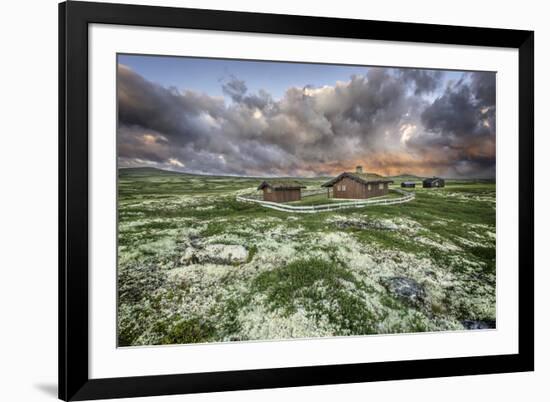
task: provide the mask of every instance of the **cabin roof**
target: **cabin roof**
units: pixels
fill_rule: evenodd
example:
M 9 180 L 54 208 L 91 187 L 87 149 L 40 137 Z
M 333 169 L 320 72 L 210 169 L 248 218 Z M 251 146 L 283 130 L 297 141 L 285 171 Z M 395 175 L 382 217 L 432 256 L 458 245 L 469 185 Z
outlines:
M 427 178 L 422 181 L 425 183 L 432 183 L 439 180 L 444 180 L 441 178 L 437 177 L 433 177 L 431 178 Z
M 372 184 L 381 183 L 393 183 L 393 181 L 385 178 L 377 174 L 369 173 L 360 173 L 344 172 L 336 177 L 321 185 L 324 187 L 331 187 L 337 182 L 341 180 L 346 177 L 361 183 L 365 184 L 374 183 Z
M 270 187 L 274 189 L 281 190 L 297 189 L 306 188 L 306 186 L 301 183 L 297 181 L 289 180 L 265 180 L 258 186 L 257 190 L 261 190 L 267 187 Z

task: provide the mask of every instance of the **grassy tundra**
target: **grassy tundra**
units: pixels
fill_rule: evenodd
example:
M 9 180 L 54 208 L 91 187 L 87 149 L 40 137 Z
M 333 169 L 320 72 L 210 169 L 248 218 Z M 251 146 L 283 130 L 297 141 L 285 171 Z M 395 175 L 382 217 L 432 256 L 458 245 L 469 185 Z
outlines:
M 118 341 L 120 346 L 232 341 L 453 330 L 495 327 L 495 183 L 449 181 L 444 189 L 416 189 L 416 199 L 409 203 L 387 206 L 373 206 L 313 214 L 293 214 L 235 201 L 236 194 L 254 193 L 260 179 L 187 175 L 148 169 L 121 169 L 119 175 L 118 305 Z M 325 179 L 305 179 L 303 184 L 316 189 Z

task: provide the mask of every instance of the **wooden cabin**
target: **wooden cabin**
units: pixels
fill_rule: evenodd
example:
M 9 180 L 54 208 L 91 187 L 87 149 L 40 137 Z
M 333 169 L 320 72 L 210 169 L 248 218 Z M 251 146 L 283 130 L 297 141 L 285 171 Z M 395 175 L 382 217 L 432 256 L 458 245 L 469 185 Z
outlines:
M 437 188 L 444 187 L 445 183 L 444 179 L 436 177 L 431 177 L 433 178 L 428 178 L 423 180 L 423 188 Z
M 301 199 L 301 189 L 307 187 L 298 182 L 287 180 L 265 180 L 258 186 L 258 190 L 263 190 L 263 200 L 267 201 L 283 203 L 284 202 L 297 201 Z
M 389 185 L 394 181 L 386 179 L 382 176 L 375 174 L 363 173 L 361 166 L 357 166 L 355 173 L 349 172 L 345 172 L 325 183 L 322 186 L 327 188 L 327 195 L 330 195 L 330 190 L 332 187 L 332 198 L 353 199 L 363 199 L 386 195 L 389 189 Z
M 415 188 L 416 183 L 415 182 L 405 181 L 401 183 L 401 187 L 404 188 Z

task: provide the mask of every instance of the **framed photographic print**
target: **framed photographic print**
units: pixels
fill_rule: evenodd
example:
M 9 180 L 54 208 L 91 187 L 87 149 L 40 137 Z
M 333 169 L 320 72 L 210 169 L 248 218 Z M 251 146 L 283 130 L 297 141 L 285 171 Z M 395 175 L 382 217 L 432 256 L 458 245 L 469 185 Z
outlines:
M 533 200 L 534 32 L 526 31 L 81 2 L 59 4 L 60 247 L 59 256 L 59 398 L 78 400 L 525 371 L 534 370 L 533 321 Z

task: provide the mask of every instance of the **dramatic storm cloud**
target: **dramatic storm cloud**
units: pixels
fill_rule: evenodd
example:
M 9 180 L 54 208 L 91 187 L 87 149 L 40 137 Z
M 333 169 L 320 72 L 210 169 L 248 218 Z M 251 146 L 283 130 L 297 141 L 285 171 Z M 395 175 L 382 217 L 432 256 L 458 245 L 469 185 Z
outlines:
M 407 173 L 453 177 L 495 177 L 495 73 L 462 73 L 409 69 L 369 68 L 323 82 L 324 76 L 318 74 L 310 81 L 292 82 L 299 74 L 287 74 L 288 84 L 275 75 L 263 77 L 265 85 L 256 74 L 248 81 L 246 76 L 233 73 L 212 80 L 207 89 L 198 78 L 201 73 L 172 69 L 186 82 L 169 84 L 139 72 L 129 64 L 120 63 L 118 69 L 118 149 L 120 166 L 152 166 L 190 172 L 216 174 L 306 176 L 336 174 L 362 164 L 366 170 L 389 175 Z

